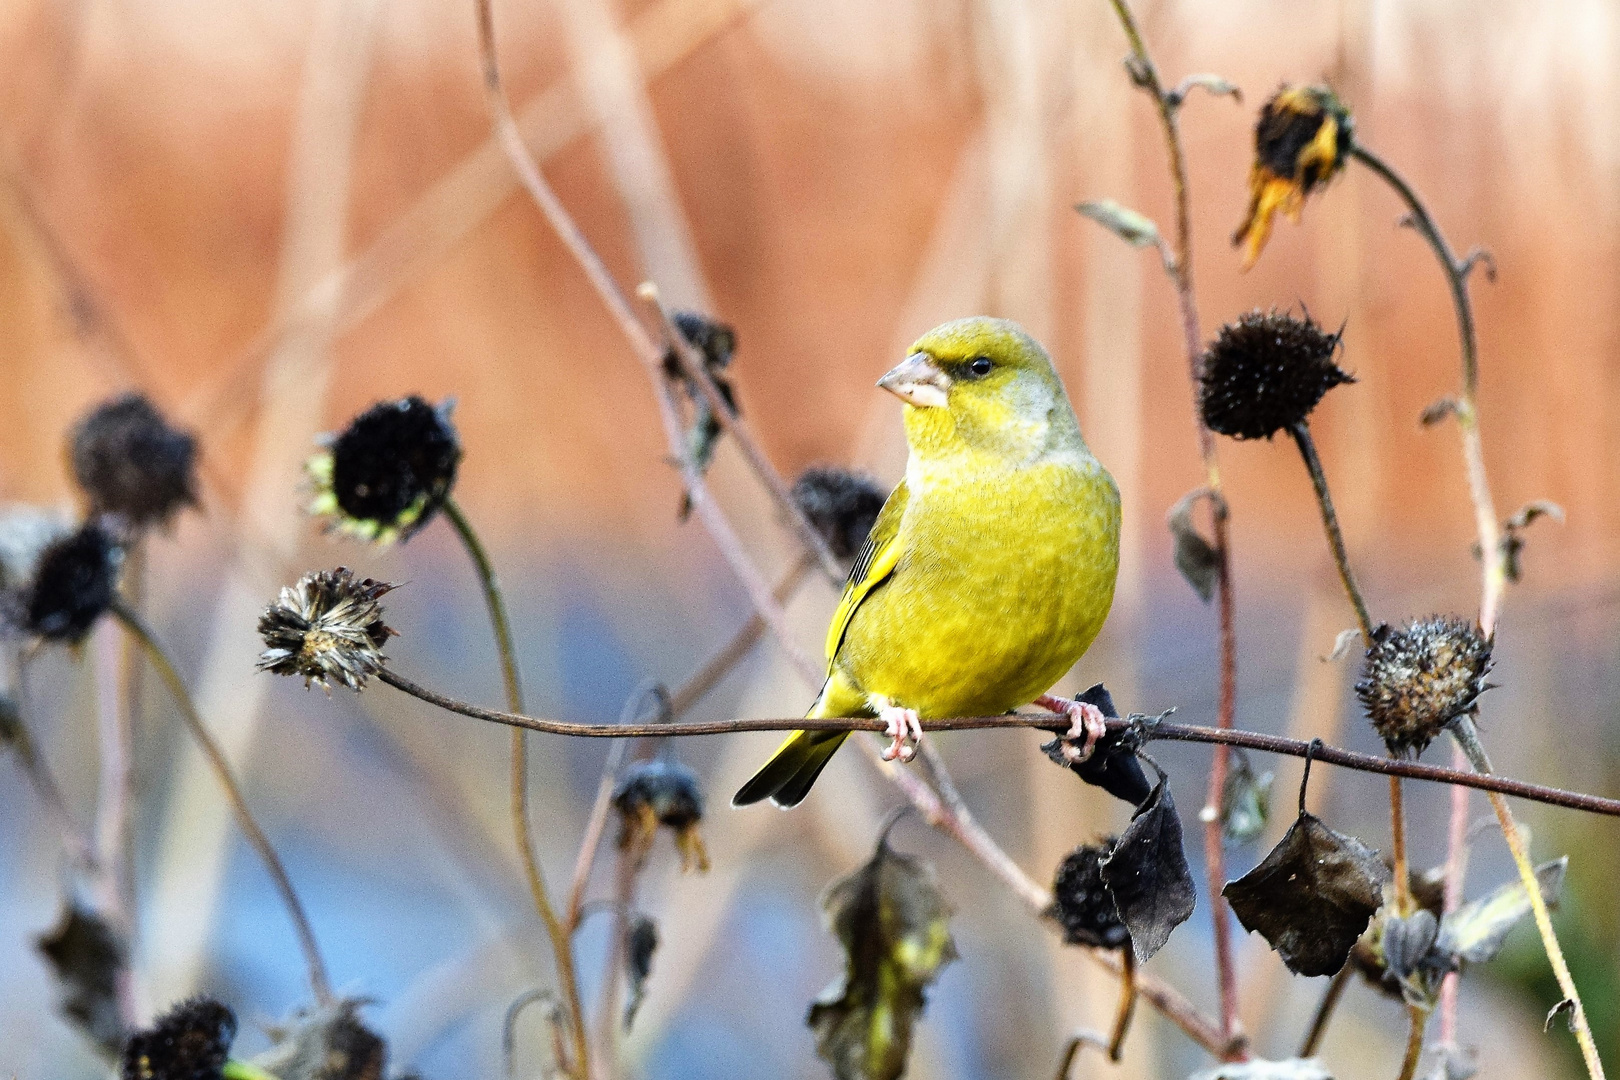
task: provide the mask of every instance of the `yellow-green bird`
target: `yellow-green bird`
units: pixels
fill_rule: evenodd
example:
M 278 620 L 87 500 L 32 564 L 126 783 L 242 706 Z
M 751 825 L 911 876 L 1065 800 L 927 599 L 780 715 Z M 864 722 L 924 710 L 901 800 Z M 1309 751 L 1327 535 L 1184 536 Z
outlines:
M 1111 607 L 1118 567 L 1120 504 L 1116 483 L 1084 443 L 1072 406 L 1045 350 L 1014 322 L 976 316 L 947 323 L 925 334 L 877 385 L 902 398 L 909 457 L 904 478 L 887 500 L 852 568 L 827 635 L 828 676 L 808 717 L 880 717 L 895 741 L 884 757 L 908 759 L 921 732 L 919 719 L 998 715 L 1037 700 L 1056 706 L 1045 694 L 1091 646 Z M 848 732 L 796 732 L 736 794 L 733 806 L 769 799 L 784 808 L 799 804 Z M 1099 715 L 1091 706 L 1063 702 L 1076 727 L 1095 737 Z

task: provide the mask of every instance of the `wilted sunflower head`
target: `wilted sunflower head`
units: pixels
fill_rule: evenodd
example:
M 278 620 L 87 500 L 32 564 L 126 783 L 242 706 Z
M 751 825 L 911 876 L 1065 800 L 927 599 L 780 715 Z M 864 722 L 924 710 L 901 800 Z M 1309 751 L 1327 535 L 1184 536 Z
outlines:
M 1398 629 L 1381 624 L 1374 632 L 1355 691 L 1365 707 L 1371 723 L 1392 753 L 1418 755 L 1451 722 L 1475 709 L 1478 697 L 1490 686 L 1484 680 L 1491 666 L 1491 643 L 1473 623 L 1459 618 L 1435 616 L 1413 621 Z
M 316 492 L 309 512 L 329 519 L 330 527 L 382 544 L 406 539 L 428 523 L 442 506 L 453 485 L 461 455 L 458 436 L 449 418 L 454 401 L 435 406 L 414 395 L 402 399 L 378 403 L 354 418 L 346 429 L 328 440 L 327 449 L 309 459 L 306 466 Z
M 853 471 L 831 466 L 813 466 L 802 472 L 791 489 L 792 499 L 837 558 L 847 560 L 854 557 L 863 544 L 885 502 L 883 491 L 869 478 Z
M 26 578 L 13 583 L 5 573 L 0 576 L 8 582 L 4 602 L 6 621 L 25 633 L 47 641 L 77 645 L 114 602 L 124 552 L 119 542 L 99 521 L 92 519 L 73 531 L 61 533 L 44 545 L 30 564 Z
M 1205 424 L 1212 430 L 1238 439 L 1266 438 L 1305 419 L 1329 389 L 1355 380 L 1333 362 L 1342 335 L 1326 333 L 1307 316 L 1300 320 L 1284 312 L 1254 310 L 1222 328 L 1201 361 L 1200 407 Z
M 306 686 L 315 683 L 330 692 L 330 678 L 358 691 L 386 663 L 381 648 L 395 632 L 384 623 L 380 598 L 394 588 L 393 584 L 355 577 L 346 567 L 312 572 L 282 590 L 279 599 L 264 610 L 257 628 L 267 647 L 258 660 L 257 669 L 281 675 L 303 676 Z
M 130 1037 L 122 1053 L 120 1080 L 218 1080 L 223 1077 L 231 1046 L 237 1031 L 237 1020 L 231 1009 L 213 999 L 198 997 L 180 1003 L 159 1018 L 152 1028 L 138 1032 Z
M 1269 237 L 1274 216 L 1279 210 L 1297 223 L 1305 199 L 1314 188 L 1329 181 L 1341 171 L 1353 140 L 1353 116 L 1327 86 L 1296 87 L 1285 84 L 1263 105 L 1255 130 L 1255 158 L 1250 177 L 1250 204 L 1246 218 L 1233 236 L 1233 245 L 1244 244 L 1243 269 L 1251 267 L 1258 258 Z
M 75 479 L 89 497 L 93 512 L 117 515 L 135 530 L 166 521 L 182 508 L 196 503 L 194 468 L 197 442 L 191 434 L 172 428 L 145 397 L 132 393 L 107 401 L 81 419 L 72 433 L 70 456 Z
M 709 861 L 698 827 L 703 815 L 704 805 L 700 786 L 696 776 L 689 768 L 671 758 L 660 757 L 633 762 L 619 778 L 612 796 L 613 805 L 621 816 L 620 847 L 633 853 L 637 859 L 644 858 L 660 825 L 672 829 L 684 870 L 708 871 Z
M 1115 844 L 1114 838 L 1108 838 L 1100 843 L 1080 846 L 1066 856 L 1058 867 L 1053 886 L 1053 901 L 1048 913 L 1063 926 L 1065 943 L 1096 948 L 1119 949 L 1130 945 L 1130 936 L 1118 913 L 1114 897 L 1102 880 L 1099 863 L 1110 854 Z

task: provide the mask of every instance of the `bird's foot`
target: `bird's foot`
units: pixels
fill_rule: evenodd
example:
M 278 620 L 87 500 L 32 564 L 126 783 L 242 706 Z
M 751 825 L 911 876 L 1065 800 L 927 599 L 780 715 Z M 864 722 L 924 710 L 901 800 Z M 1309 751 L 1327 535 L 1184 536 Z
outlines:
M 882 760 L 908 762 L 914 758 L 923 732 L 917 711 L 890 705 L 879 710 L 879 718 L 885 723 L 885 734 L 893 741 L 882 753 Z
M 1078 764 L 1086 761 L 1092 756 L 1098 741 L 1107 731 L 1105 717 L 1099 708 L 1087 702 L 1059 699 L 1055 700 L 1047 699 L 1039 703 L 1063 713 L 1071 720 L 1071 726 L 1062 744 L 1062 754 L 1071 764 Z M 1083 743 L 1077 746 L 1073 743 L 1083 737 Z

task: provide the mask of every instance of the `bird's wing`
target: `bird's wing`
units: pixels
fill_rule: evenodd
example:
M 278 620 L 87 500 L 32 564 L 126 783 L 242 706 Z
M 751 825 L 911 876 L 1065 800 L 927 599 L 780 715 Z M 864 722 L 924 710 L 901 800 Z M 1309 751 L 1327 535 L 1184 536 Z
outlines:
M 826 644 L 826 653 L 829 665 L 833 662 L 855 613 L 863 601 L 894 571 L 902 552 L 902 546 L 899 542 L 900 524 L 909 496 L 906 484 L 903 478 L 887 499 L 855 560 L 830 624 Z

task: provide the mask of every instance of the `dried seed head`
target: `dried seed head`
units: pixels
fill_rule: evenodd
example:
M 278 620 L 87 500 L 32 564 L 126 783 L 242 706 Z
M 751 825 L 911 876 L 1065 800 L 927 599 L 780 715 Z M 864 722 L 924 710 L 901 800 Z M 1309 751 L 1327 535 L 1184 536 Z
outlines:
M 853 471 L 831 466 L 812 466 L 804 471 L 794 483 L 791 494 L 795 503 L 826 542 L 836 558 L 847 560 L 854 558 L 864 542 L 885 502 L 884 494 L 871 479 Z
M 671 313 L 671 321 L 684 339 L 702 355 L 707 368 L 712 376 L 729 366 L 736 348 L 736 334 L 731 326 L 692 311 L 680 310 Z M 665 358 L 666 371 L 671 378 L 681 379 L 685 376 L 678 359 L 672 354 Z
M 1116 840 L 1110 837 L 1098 844 L 1080 846 L 1065 857 L 1058 867 L 1053 886 L 1053 903 L 1048 913 L 1063 926 L 1065 943 L 1105 949 L 1119 949 L 1129 945 L 1130 937 L 1117 911 L 1114 899 L 1101 878 L 1100 863 L 1113 849 Z
M 1308 194 L 1340 173 L 1353 142 L 1353 116 L 1326 86 L 1293 87 L 1285 84 L 1262 108 L 1255 130 L 1255 158 L 1250 175 L 1250 204 L 1246 218 L 1233 236 L 1233 245 L 1245 244 L 1243 263 L 1245 270 L 1257 260 L 1269 237 L 1274 215 L 1280 211 L 1296 223 Z
M 202 996 L 182 1002 L 160 1017 L 152 1028 L 132 1035 L 125 1046 L 121 1060 L 121 1080 L 221 1080 L 237 1030 L 237 1022 L 233 1011 L 217 1001 Z
M 195 474 L 196 440 L 191 434 L 171 428 L 148 400 L 137 393 L 107 401 L 85 416 L 74 429 L 71 444 L 71 464 L 76 480 L 89 497 L 93 512 L 119 515 L 133 529 L 167 522 L 179 509 L 196 503 Z
M 1308 316 L 1299 320 L 1286 313 L 1254 310 L 1222 328 L 1202 358 L 1200 406 L 1205 424 L 1212 430 L 1239 439 L 1266 438 L 1305 419 L 1330 389 L 1355 380 L 1333 362 L 1341 335 L 1324 333 Z
M 691 770 L 674 760 L 661 757 L 633 762 L 619 778 L 612 796 L 614 806 L 622 817 L 619 843 L 622 849 L 633 852 L 638 860 L 645 857 L 659 825 L 672 829 L 684 870 L 708 871 L 709 861 L 698 827 L 703 815 L 703 798 L 697 778 Z
M 345 430 L 329 440 L 329 448 L 305 463 L 316 493 L 309 512 L 329 519 L 331 527 L 379 544 L 408 539 L 438 512 L 454 483 L 461 454 L 458 436 L 449 418 L 454 401 L 435 406 L 414 395 L 403 399 L 378 403 L 356 417 Z
M 123 551 L 109 531 L 94 519 L 71 532 L 65 533 L 46 544 L 32 564 L 30 577 L 7 590 L 5 601 L 7 621 L 24 632 L 49 641 L 73 644 L 80 642 L 114 601 Z
M 385 625 L 379 599 L 396 586 L 392 584 L 354 577 L 346 567 L 335 569 L 309 572 L 291 586 L 283 587 L 278 601 L 268 607 L 259 619 L 258 630 L 267 647 L 257 663 L 258 670 L 303 677 L 307 688 L 313 682 L 330 692 L 330 678 L 358 691 L 386 662 L 380 648 L 395 631 Z
M 1398 630 L 1383 624 L 1375 630 L 1364 661 L 1362 677 L 1354 687 L 1374 727 L 1392 753 L 1419 755 L 1448 724 L 1475 709 L 1479 695 L 1490 686 L 1483 680 L 1491 666 L 1491 644 L 1473 623 L 1462 619 L 1434 616 L 1410 622 Z

